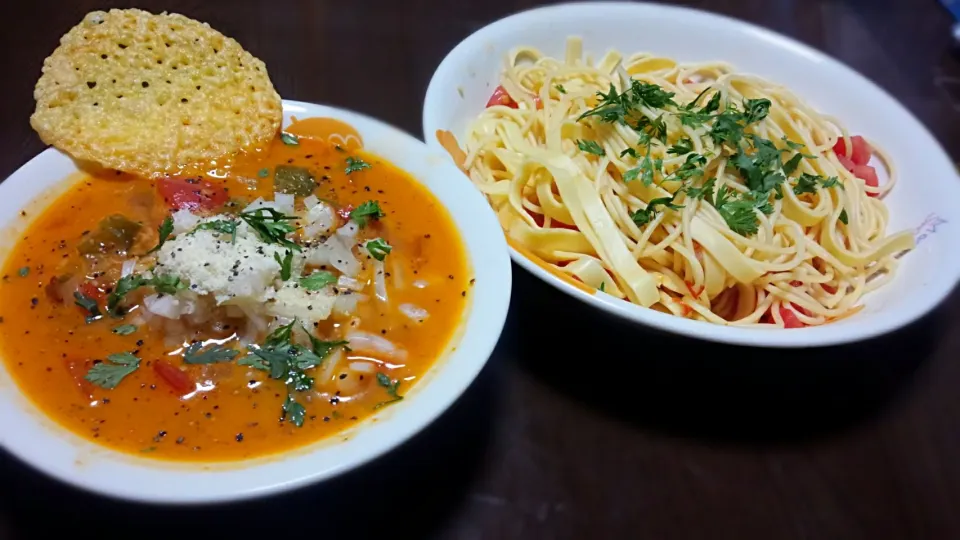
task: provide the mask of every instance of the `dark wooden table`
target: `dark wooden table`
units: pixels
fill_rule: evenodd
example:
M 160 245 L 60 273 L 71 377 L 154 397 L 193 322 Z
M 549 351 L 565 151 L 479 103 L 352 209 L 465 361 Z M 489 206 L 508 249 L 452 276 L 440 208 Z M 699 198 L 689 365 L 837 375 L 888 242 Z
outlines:
M 960 538 L 960 298 L 957 294 L 930 317 L 892 336 L 856 346 L 814 351 L 769 352 L 699 344 L 630 329 L 581 308 L 516 269 L 512 311 L 500 345 L 478 380 L 451 410 L 414 440 L 374 463 L 327 484 L 266 501 L 207 508 L 152 508 L 105 500 L 61 486 L 0 453 L 0 539 L 46 538 L 61 534 L 127 538 L 205 536 L 243 538 L 252 533 L 308 538 L 554 538 L 911 539 Z M 272 0 L 141 0 L 139 8 L 176 11 L 211 23 L 266 62 L 279 92 L 285 97 L 344 106 L 381 118 L 419 136 L 422 97 L 435 66 L 458 41 L 490 21 L 532 4 L 524 1 L 499 2 Z M 960 64 L 950 52 L 949 18 L 935 0 L 702 0 L 683 3 L 736 16 L 796 37 L 853 65 L 897 97 L 924 122 L 955 157 L 960 156 Z M 10 174 L 44 147 L 28 125 L 34 81 L 59 36 L 91 9 L 122 5 L 119 1 L 9 1 L 0 40 L 3 98 L 0 102 L 0 175 Z

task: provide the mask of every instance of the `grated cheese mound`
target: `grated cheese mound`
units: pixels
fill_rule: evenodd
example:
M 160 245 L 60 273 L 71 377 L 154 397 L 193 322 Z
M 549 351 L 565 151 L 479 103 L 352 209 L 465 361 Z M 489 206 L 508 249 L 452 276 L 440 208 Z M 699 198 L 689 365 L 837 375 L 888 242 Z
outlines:
M 177 14 L 155 14 L 135 9 L 91 12 L 62 38 L 60 45 L 45 61 L 34 94 L 37 104 L 30 123 L 44 141 L 80 159 L 96 162 L 103 166 L 146 176 L 173 172 L 184 166 L 201 163 L 251 147 L 264 145 L 276 135 L 282 119 L 282 103 L 270 80 L 264 63 L 251 55 L 236 42 L 207 25 Z

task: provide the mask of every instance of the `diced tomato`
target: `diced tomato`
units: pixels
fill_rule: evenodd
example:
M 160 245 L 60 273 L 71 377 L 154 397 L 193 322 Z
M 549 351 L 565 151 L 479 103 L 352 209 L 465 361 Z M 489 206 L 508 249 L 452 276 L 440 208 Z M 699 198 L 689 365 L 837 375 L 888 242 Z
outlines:
M 853 172 L 854 167 L 856 166 L 850 159 L 843 155 L 837 154 L 838 160 L 845 169 L 851 172 Z
M 170 177 L 164 177 L 159 180 L 157 186 L 160 194 L 169 208 L 176 210 L 185 209 L 192 211 L 216 209 L 224 205 L 228 198 L 226 190 L 222 187 L 207 181 L 192 178 Z
M 182 395 L 192 392 L 196 389 L 196 385 L 189 375 L 168 362 L 164 360 L 156 360 L 153 364 L 154 372 L 176 392 Z
M 83 360 L 72 358 L 68 358 L 64 360 L 64 365 L 67 371 L 73 380 L 78 390 L 88 402 L 94 400 L 93 391 L 93 385 L 84 378 L 87 373 L 92 366 L 92 361 L 88 360 Z
M 513 100 L 502 86 L 498 86 L 489 99 L 486 105 L 487 108 L 498 105 L 507 106 L 511 108 L 518 108 L 517 103 Z
M 92 282 L 82 282 L 78 287 L 78 292 L 88 297 L 98 301 L 102 300 L 104 297 L 103 291 Z
M 830 285 L 826 284 L 822 284 L 821 287 L 824 291 L 830 294 L 834 294 L 835 293 L 837 289 L 834 287 Z
M 690 293 L 694 298 L 698 298 L 702 293 L 704 289 L 704 286 L 695 286 L 692 282 L 684 280 L 684 282 L 688 289 Z
M 791 286 L 795 287 L 799 287 L 803 285 L 802 281 L 796 280 L 794 280 L 790 282 Z
M 539 96 L 540 95 L 536 95 L 535 97 L 534 95 L 534 101 L 536 109 L 541 110 L 543 107 L 543 105 Z
M 785 306 L 781 305 L 779 309 L 780 309 L 780 315 L 784 323 L 785 328 L 800 328 L 806 326 L 799 319 L 793 311 Z
M 844 138 L 839 138 L 833 149 L 838 156 L 844 156 L 850 159 L 854 165 L 866 165 L 870 160 L 872 153 L 872 149 L 862 136 L 857 135 L 850 137 L 852 151 L 847 150 Z
M 861 179 L 863 179 L 866 185 L 875 188 L 879 186 L 878 176 L 874 167 L 867 165 L 855 165 L 852 171 L 854 175 Z M 869 196 L 876 196 L 878 195 L 870 192 Z

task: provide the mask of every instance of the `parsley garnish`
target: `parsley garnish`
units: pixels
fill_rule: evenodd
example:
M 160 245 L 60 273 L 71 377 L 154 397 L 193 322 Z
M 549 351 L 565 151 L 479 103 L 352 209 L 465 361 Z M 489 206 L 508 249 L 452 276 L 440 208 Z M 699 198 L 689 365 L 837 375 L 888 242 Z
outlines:
M 305 391 L 313 387 L 314 379 L 305 374 L 305 370 L 318 366 L 335 347 L 345 345 L 345 341 L 331 342 L 320 340 L 304 329 L 311 341 L 312 348 L 308 348 L 293 342 L 293 328 L 298 322 L 295 320 L 287 325 L 279 327 L 266 337 L 264 345 L 260 347 L 249 347 L 250 354 L 238 361 L 238 365 L 245 365 L 268 372 L 271 378 L 284 381 L 288 389 L 288 395 L 283 407 L 283 417 L 298 427 L 302 426 L 305 412 L 303 406 L 296 401 L 293 393 Z
M 639 81 L 635 79 L 631 81 L 631 86 L 622 93 L 618 93 L 614 86 L 610 85 L 608 93 L 597 92 L 600 102 L 598 106 L 581 115 L 578 120 L 597 115 L 602 122 L 611 123 L 619 123 L 625 125 L 637 125 L 642 114 L 639 107 L 643 106 L 653 109 L 661 109 L 669 105 L 676 105 L 672 98 L 674 94 L 663 90 L 659 85 Z
M 274 253 L 274 259 L 277 261 L 281 268 L 280 275 L 281 280 L 286 281 L 290 279 L 292 272 L 293 251 L 287 250 L 282 260 L 279 253 Z
M 567 93 L 564 87 L 560 84 L 556 84 L 555 87 L 559 93 L 564 94 L 566 94 Z
M 259 170 L 257 174 L 259 178 L 265 178 L 269 176 L 269 168 L 263 168 Z
M 157 245 L 145 254 L 149 254 L 158 251 L 170 236 L 173 231 L 173 221 L 172 217 L 168 216 L 163 221 L 158 228 L 159 240 Z
M 213 221 L 201 223 L 194 230 L 211 230 L 218 233 L 231 235 L 231 243 L 235 243 L 236 239 L 238 222 L 231 220 L 217 220 Z
M 130 324 L 124 324 L 116 326 L 112 329 L 112 333 L 123 336 L 129 335 L 133 333 L 137 330 L 137 326 Z
M 125 377 L 138 369 L 140 363 L 140 359 L 128 352 L 107 355 L 107 360 L 93 366 L 84 377 L 84 379 L 105 389 L 114 389 Z
M 385 374 L 378 372 L 376 376 L 377 383 L 381 386 L 385 388 L 387 393 L 392 399 L 380 402 L 373 406 L 374 410 L 379 409 L 383 407 L 402 400 L 404 398 L 398 394 L 398 388 L 402 381 L 398 380 L 392 380 Z
M 27 277 L 29 274 L 30 270 L 29 266 L 23 266 L 25 267 L 21 267 L 18 271 L 18 275 L 21 277 Z
M 797 180 L 796 184 L 794 185 L 793 190 L 796 195 L 801 195 L 805 193 L 816 193 L 819 177 L 808 174 L 802 174 Z
M 122 314 L 116 309 L 123 297 L 138 288 L 145 286 L 152 286 L 158 293 L 172 295 L 187 287 L 178 277 L 171 275 L 155 275 L 150 279 L 138 274 L 131 274 L 120 279 L 116 284 L 113 291 L 109 294 L 107 301 L 107 308 L 110 313 L 116 315 Z
M 746 236 L 755 234 L 759 228 L 755 210 L 759 209 L 763 213 L 768 214 L 773 211 L 768 199 L 768 193 L 750 193 L 737 197 L 735 191 L 729 189 L 724 184 L 717 193 L 714 206 L 733 232 Z
M 692 140 L 686 137 L 683 137 L 667 150 L 667 154 L 684 155 L 690 153 L 693 149 L 693 145 Z
M 281 139 L 284 144 L 291 146 L 299 146 L 299 140 L 297 136 L 285 132 L 281 132 Z
M 682 209 L 684 205 L 678 205 L 673 202 L 677 194 L 673 195 L 675 196 L 658 198 L 653 199 L 648 203 L 646 208 L 638 210 L 631 215 L 631 219 L 639 226 L 645 225 L 654 219 L 658 212 L 657 206 L 665 207 L 669 209 L 676 210 Z
M 388 254 L 392 251 L 392 247 L 383 240 L 379 238 L 367 242 L 364 246 L 370 254 L 372 256 L 379 261 L 383 261 Z
M 311 291 L 317 291 L 322 289 L 329 285 L 336 283 L 338 279 L 334 274 L 328 271 L 315 271 L 311 274 L 300 278 L 299 283 L 302 288 Z
M 845 209 L 843 209 L 840 214 L 839 217 L 839 221 L 846 225 L 848 225 L 848 217 L 847 213 Z
M 716 182 L 716 178 L 710 178 L 699 188 L 690 186 L 685 189 L 686 193 L 692 198 L 700 200 L 705 200 L 708 202 L 713 203 L 713 190 Z
M 372 165 L 370 165 L 358 157 L 346 157 L 346 163 L 345 174 L 349 175 L 349 174 L 360 171 L 364 169 L 370 169 Z
M 290 223 L 298 217 L 284 214 L 272 208 L 259 208 L 255 210 L 240 212 L 239 217 L 251 227 L 262 241 L 269 243 L 279 244 L 287 248 L 297 251 L 301 250 L 300 246 L 286 238 L 287 234 L 294 233 L 295 227 Z
M 183 357 L 185 363 L 190 364 L 207 364 L 221 362 L 226 362 L 234 359 L 239 353 L 234 349 L 215 344 L 205 347 L 199 341 L 191 344 L 184 350 Z
M 597 142 L 590 140 L 577 140 L 577 146 L 581 151 L 600 156 L 604 156 L 606 155 L 605 151 Z
M 366 227 L 368 219 L 377 220 L 385 216 L 377 201 L 370 200 L 363 203 L 350 212 L 349 217 L 361 228 Z
M 605 292 L 605 282 L 601 282 L 599 289 L 600 292 Z
M 79 292 L 74 292 L 75 304 L 83 309 L 87 311 L 88 315 L 86 317 L 86 323 L 91 323 L 103 317 L 100 311 L 96 300 L 85 295 Z

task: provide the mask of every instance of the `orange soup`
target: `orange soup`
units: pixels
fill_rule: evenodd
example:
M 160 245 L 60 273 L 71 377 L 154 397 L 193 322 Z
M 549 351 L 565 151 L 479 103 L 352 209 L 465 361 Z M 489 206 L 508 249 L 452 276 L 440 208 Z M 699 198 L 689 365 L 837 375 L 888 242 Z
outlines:
M 18 384 L 40 409 L 73 432 L 117 450 L 170 460 L 217 461 L 244 459 L 287 450 L 336 434 L 387 406 L 395 406 L 447 348 L 460 321 L 472 282 L 461 241 L 444 207 L 410 177 L 387 162 L 362 150 L 362 141 L 351 128 L 333 120 L 310 119 L 294 125 L 266 149 L 239 157 L 205 172 L 148 180 L 111 172 L 82 178 L 34 219 L 8 256 L 0 287 L 0 353 Z

